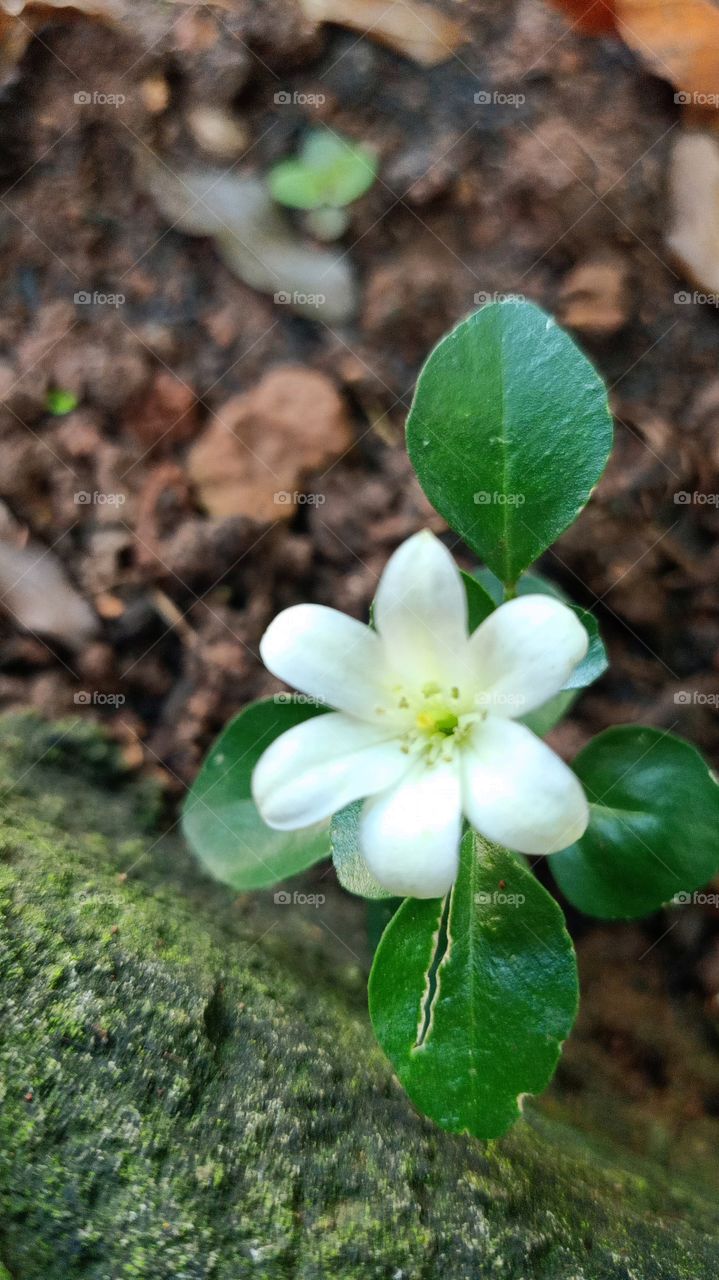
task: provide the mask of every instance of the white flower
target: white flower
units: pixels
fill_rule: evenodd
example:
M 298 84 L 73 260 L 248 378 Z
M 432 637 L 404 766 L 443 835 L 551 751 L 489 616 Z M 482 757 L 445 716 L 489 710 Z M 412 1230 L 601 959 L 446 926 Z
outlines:
M 517 718 L 540 706 L 559 691 L 588 649 L 588 636 L 573 611 L 550 595 L 524 595 L 501 605 L 469 636 L 466 597 L 459 571 L 447 549 L 428 530 L 411 537 L 391 556 L 379 583 L 374 612 L 375 630 L 330 608 L 305 603 L 285 610 L 271 623 L 260 644 L 261 654 L 267 669 L 302 692 L 337 709 L 297 725 L 276 739 L 261 757 L 253 774 L 253 797 L 267 826 L 290 831 L 321 821 L 353 801 L 367 797 L 360 820 L 360 849 L 375 879 L 392 894 L 429 898 L 446 894 L 456 876 L 463 814 L 485 838 L 525 854 L 547 854 L 567 847 L 584 833 L 588 820 L 588 804 L 576 775 Z

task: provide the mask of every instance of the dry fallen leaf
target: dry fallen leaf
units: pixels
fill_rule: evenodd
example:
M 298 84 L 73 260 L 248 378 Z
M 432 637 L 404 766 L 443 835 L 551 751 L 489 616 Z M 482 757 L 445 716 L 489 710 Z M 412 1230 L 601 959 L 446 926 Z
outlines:
M 0 0 L 0 12 L 11 18 L 21 18 L 27 16 L 47 17 L 53 10 L 70 10 L 87 16 L 110 20 L 119 19 L 122 15 L 122 6 L 115 0 L 41 0 Z
M 63 21 L 71 18 L 87 16 L 113 22 L 120 17 L 113 0 L 45 0 L 41 3 L 31 0 L 0 0 L 0 58 L 5 68 L 12 68 L 20 61 L 33 35 L 34 28 L 58 14 Z
M 670 162 L 669 176 L 670 229 L 667 235 L 667 245 L 686 271 L 691 280 L 710 293 L 719 295 L 719 143 L 711 135 L 695 132 L 680 136 L 674 146 Z
M 345 405 L 335 386 L 324 374 L 299 366 L 280 366 L 270 371 L 253 389 L 233 398 L 219 410 L 214 421 L 190 451 L 187 462 L 188 473 L 206 510 L 214 517 L 244 516 L 266 522 L 291 517 L 298 499 L 302 501 L 302 478 L 329 465 L 350 447 L 353 436 Z M 308 495 L 318 501 L 322 495 Z
M 81 649 L 97 631 L 97 619 L 91 608 L 69 582 L 60 562 L 51 550 L 36 545 L 23 548 L 0 542 L 0 596 L 3 606 L 20 627 L 32 633 L 55 638 L 74 649 Z
M 708 0 L 615 0 L 619 33 L 627 44 L 654 74 L 673 83 L 689 100 L 697 95 L 706 96 L 711 100 L 703 105 L 716 106 L 719 93 L 719 9 Z
M 627 322 L 629 301 L 628 297 L 626 261 L 617 255 L 607 255 L 585 260 L 574 267 L 562 281 L 559 297 L 560 301 L 558 317 L 563 325 L 591 336 L 602 337 L 616 332 Z
M 328 22 L 347 27 L 388 46 L 423 66 L 430 67 L 447 61 L 466 38 L 462 27 L 441 11 L 426 3 L 415 3 L 410 0 L 357 0 L 300 0 L 301 7 L 306 16 L 314 22 Z

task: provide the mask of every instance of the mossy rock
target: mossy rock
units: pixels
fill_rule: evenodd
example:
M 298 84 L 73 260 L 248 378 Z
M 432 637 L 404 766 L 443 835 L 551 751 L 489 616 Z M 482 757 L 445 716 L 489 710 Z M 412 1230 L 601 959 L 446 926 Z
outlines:
M 442 1134 L 414 1112 L 372 1039 L 365 1010 L 365 955 L 358 904 L 327 887 L 323 907 L 275 905 L 271 893 L 241 899 L 202 879 L 173 833 L 158 838 L 158 796 L 119 770 L 113 751 L 94 730 L 15 718 L 4 722 L 0 785 L 3 808 L 0 874 L 0 1255 L 11 1280 L 279 1280 L 293 1276 L 306 1280 L 479 1280 L 715 1280 L 719 1265 L 713 1200 L 634 1159 L 615 1157 L 563 1121 L 556 1101 L 549 1116 L 533 1109 L 502 1142 L 486 1144 Z

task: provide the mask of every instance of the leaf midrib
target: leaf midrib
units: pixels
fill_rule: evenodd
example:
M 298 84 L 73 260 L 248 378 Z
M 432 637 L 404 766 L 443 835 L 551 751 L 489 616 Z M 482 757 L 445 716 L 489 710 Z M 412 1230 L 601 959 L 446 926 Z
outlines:
M 499 330 L 498 346 L 499 350 L 497 363 L 498 367 L 501 431 L 499 440 L 502 466 L 502 491 L 506 498 L 508 491 L 509 467 L 509 443 L 506 433 L 506 413 L 507 399 L 505 369 L 505 329 L 502 319 L 501 305 L 496 311 L 496 320 Z M 505 585 L 511 585 L 509 534 L 509 503 L 505 500 L 502 510 L 502 538 Z

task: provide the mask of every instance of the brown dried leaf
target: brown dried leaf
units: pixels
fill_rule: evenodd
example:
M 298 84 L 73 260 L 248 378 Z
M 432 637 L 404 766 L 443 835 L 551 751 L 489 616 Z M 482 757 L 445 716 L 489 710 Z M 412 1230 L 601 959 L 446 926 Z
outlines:
M 70 648 L 81 649 L 97 632 L 97 620 L 90 607 L 69 582 L 60 562 L 50 550 L 35 546 L 21 548 L 0 542 L 0 595 L 4 607 L 23 629 L 42 636 L 47 635 L 60 640 Z
M 0 0 L 0 17 L 5 13 L 10 19 L 36 15 L 43 17 L 54 10 L 71 10 L 84 15 L 109 20 L 119 19 L 122 15 L 122 7 L 114 0 L 44 0 L 40 3 L 35 0 Z
M 352 443 L 352 433 L 345 406 L 333 383 L 324 374 L 298 366 L 284 366 L 273 369 L 251 390 L 230 400 L 188 455 L 188 472 L 208 513 L 216 517 L 244 516 L 267 522 L 291 518 L 304 475 L 333 463 Z
M 76 17 L 91 17 L 109 21 L 117 20 L 121 16 L 112 0 L 44 0 L 43 4 L 32 0 L 0 0 L 0 59 L 5 69 L 14 67 L 20 62 L 33 35 L 34 28 L 61 10 L 63 20 Z
M 315 22 L 329 22 L 347 27 L 386 45 L 423 66 L 430 67 L 447 61 L 466 38 L 462 27 L 450 17 L 426 3 L 416 3 L 410 0 L 364 0 L 300 0 L 302 10 L 309 19 Z
M 626 262 L 620 256 L 608 255 L 586 260 L 576 265 L 562 281 L 559 296 L 560 300 L 559 317 L 563 325 L 578 331 L 599 337 L 610 335 L 620 329 L 628 321 L 629 307 Z

